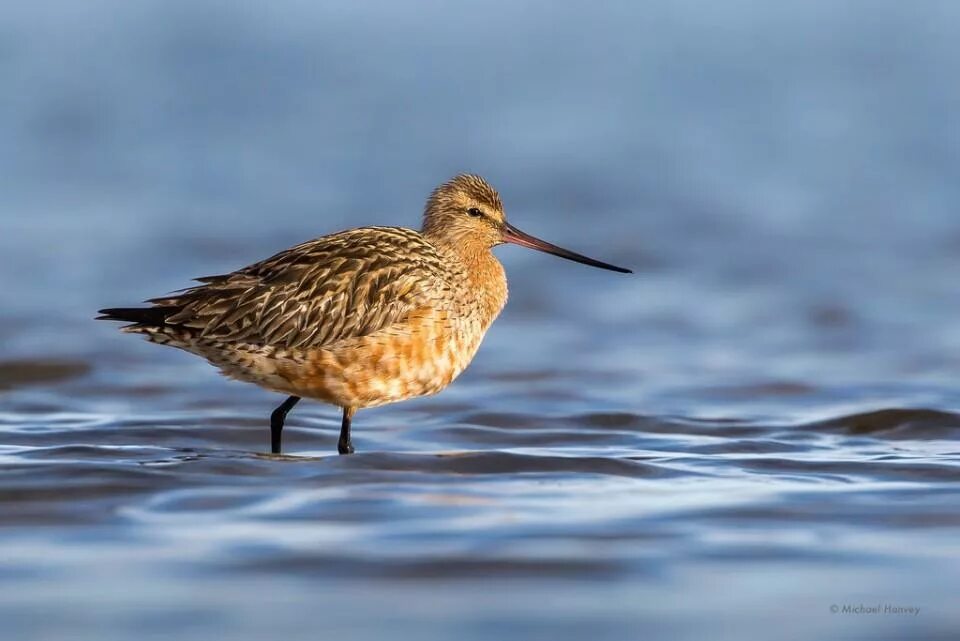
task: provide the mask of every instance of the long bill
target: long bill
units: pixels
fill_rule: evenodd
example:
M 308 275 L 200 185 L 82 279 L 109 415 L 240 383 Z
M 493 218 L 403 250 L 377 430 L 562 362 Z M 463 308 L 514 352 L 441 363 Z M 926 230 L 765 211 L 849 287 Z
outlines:
M 590 258 L 552 244 L 525 233 L 508 223 L 504 223 L 503 230 L 503 241 L 534 249 L 576 262 L 595 267 L 622 273 L 633 273 L 632 270 L 616 266 Z

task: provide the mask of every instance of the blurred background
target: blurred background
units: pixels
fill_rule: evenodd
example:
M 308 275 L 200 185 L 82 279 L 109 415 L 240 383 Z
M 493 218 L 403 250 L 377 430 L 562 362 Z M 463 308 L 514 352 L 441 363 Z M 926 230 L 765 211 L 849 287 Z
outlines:
M 960 5 L 952 2 L 708 1 L 594 2 L 145 2 L 55 1 L 7 5 L 0 21 L 0 292 L 0 541 L 0 615 L 9 638 L 203 638 L 226 631 L 235 639 L 333 636 L 596 638 L 952 638 L 960 621 L 955 609 L 960 425 L 960 215 Z M 311 237 L 365 224 L 417 226 L 425 197 L 436 184 L 462 171 L 484 174 L 500 191 L 511 221 L 526 232 L 638 272 L 622 277 L 510 246 L 497 250 L 510 278 L 512 299 L 469 370 L 441 396 L 360 413 L 355 422 L 356 457 L 331 458 L 339 419 L 334 408 L 302 403 L 291 415 L 288 460 L 263 458 L 274 394 L 221 379 L 201 360 L 141 342 L 91 318 L 100 307 L 128 305 L 187 285 L 193 277 L 230 271 Z M 832 614 L 829 606 L 859 603 L 919 607 L 917 616 Z

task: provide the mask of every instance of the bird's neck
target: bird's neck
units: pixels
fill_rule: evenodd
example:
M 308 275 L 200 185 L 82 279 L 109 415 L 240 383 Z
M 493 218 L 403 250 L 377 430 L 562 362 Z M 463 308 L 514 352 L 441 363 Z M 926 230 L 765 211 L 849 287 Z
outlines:
M 506 303 L 508 294 L 506 275 L 503 266 L 493 254 L 490 249 L 486 249 L 475 264 L 476 270 L 470 276 L 473 280 L 475 289 L 478 293 L 478 297 L 482 311 L 481 320 L 483 327 L 487 328 L 499 314 Z
M 499 314 L 506 302 L 508 293 L 505 271 L 499 261 L 488 247 L 470 243 L 461 244 L 444 244 L 437 248 L 459 267 L 457 271 L 462 274 L 461 280 L 465 298 L 471 302 L 473 308 L 485 330 Z

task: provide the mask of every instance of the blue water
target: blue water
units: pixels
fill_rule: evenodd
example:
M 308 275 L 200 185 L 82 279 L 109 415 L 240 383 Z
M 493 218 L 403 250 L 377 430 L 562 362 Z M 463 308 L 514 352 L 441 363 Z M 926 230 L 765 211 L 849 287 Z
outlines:
M 10 639 L 236 639 L 395 638 L 956 639 L 960 541 L 960 174 L 960 4 L 944 2 L 410 2 L 99 2 L 9 5 L 0 21 L 0 507 L 0 633 Z M 281 398 L 222 378 L 200 359 L 124 336 L 91 318 L 100 307 L 128 305 L 187 285 L 192 277 L 233 270 L 307 238 L 362 224 L 417 226 L 425 197 L 435 185 L 461 170 L 483 174 L 499 188 L 511 221 L 525 231 L 638 272 L 633 277 L 603 272 L 511 246 L 496 250 L 510 278 L 511 300 L 467 372 L 439 396 L 357 413 L 352 457 L 333 456 L 339 422 L 336 409 L 304 401 L 290 414 L 283 459 L 268 457 L 267 415 Z

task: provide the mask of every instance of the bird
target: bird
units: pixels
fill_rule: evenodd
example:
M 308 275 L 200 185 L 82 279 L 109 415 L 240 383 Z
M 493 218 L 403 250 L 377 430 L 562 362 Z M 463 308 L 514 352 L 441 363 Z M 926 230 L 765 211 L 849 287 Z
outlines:
M 288 397 L 270 414 L 271 454 L 281 454 L 283 427 L 288 413 L 304 397 L 339 407 L 342 412 L 338 454 L 352 454 L 351 423 L 356 411 L 436 393 L 448 386 L 470 364 L 484 336 L 505 305 L 509 293 L 504 268 L 491 250 L 500 244 L 511 243 L 598 268 L 627 274 L 633 271 L 587 257 L 531 236 L 507 222 L 499 193 L 479 175 L 459 174 L 433 190 L 426 202 L 421 230 L 382 226 L 354 228 L 309 240 L 230 273 L 194 279 L 201 284 L 145 301 L 149 306 L 99 309 L 97 320 L 126 322 L 121 331 L 144 336 L 149 342 L 178 348 L 204 358 L 229 378 L 248 382 Z

